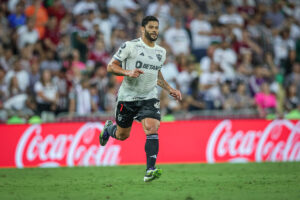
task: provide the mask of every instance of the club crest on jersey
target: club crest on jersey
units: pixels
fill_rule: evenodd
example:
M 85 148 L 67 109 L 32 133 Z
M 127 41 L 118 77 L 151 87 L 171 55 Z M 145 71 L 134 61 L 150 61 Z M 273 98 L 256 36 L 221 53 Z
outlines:
M 160 107 L 160 102 L 156 102 L 154 105 L 155 108 L 159 109 Z
M 162 57 L 162 55 L 158 54 L 156 54 L 157 59 L 160 61 L 161 61 Z

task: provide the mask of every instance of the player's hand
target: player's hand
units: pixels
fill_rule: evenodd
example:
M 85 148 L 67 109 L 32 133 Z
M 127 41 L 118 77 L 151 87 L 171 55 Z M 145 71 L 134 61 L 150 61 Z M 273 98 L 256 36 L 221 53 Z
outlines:
M 132 78 L 136 78 L 140 76 L 140 74 L 144 74 L 145 73 L 141 70 L 139 69 L 136 69 L 132 70 L 128 72 L 128 76 Z
M 171 89 L 169 94 L 177 100 L 181 100 L 180 101 L 182 100 L 182 96 L 180 91 L 175 89 Z

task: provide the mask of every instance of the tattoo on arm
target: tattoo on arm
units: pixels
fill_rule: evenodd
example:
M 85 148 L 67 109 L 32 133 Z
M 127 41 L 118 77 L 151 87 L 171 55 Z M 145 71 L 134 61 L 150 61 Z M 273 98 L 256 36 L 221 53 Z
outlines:
M 158 75 L 157 84 L 162 88 L 168 91 L 169 93 L 171 89 L 171 88 L 169 84 L 165 81 L 161 72 L 160 70 L 158 73 Z

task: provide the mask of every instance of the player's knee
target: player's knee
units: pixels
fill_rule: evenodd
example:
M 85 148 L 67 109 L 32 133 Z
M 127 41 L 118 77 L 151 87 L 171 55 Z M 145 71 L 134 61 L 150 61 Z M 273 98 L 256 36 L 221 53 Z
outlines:
M 153 125 L 155 126 L 153 126 L 147 125 L 146 124 L 145 129 L 146 134 L 151 134 L 159 132 L 158 131 L 158 126 Z
M 122 141 L 126 140 L 129 136 L 129 134 L 125 133 L 119 133 L 117 139 L 121 140 Z

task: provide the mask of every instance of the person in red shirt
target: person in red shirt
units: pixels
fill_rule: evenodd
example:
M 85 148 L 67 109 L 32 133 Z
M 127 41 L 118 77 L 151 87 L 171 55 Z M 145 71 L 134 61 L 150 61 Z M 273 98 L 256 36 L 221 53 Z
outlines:
M 53 16 L 56 17 L 57 20 L 57 24 L 60 24 L 60 21 L 66 16 L 67 12 L 66 8 L 64 6 L 61 1 L 62 0 L 54 0 L 53 5 L 51 5 L 51 6 L 47 8 L 49 16 Z
M 46 28 L 44 39 L 44 42 L 45 46 L 55 51 L 58 44 L 60 40 L 60 33 L 59 28 L 58 26 L 56 17 L 50 17 L 48 22 Z

